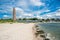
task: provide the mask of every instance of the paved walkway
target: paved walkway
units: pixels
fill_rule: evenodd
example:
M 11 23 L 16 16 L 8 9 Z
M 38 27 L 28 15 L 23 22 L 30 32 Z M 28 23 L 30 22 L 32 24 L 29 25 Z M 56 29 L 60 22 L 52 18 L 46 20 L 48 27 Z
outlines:
M 0 40 L 33 40 L 33 37 L 32 28 L 34 25 L 34 23 L 28 23 L 30 24 L 26 23 L 28 24 L 18 23 L 19 24 L 16 23 L 14 24 L 0 24 Z

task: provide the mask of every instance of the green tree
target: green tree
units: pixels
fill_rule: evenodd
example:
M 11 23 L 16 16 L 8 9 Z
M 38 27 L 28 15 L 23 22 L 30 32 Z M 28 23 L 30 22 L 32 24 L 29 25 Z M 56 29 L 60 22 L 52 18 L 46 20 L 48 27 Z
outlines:
M 23 20 L 28 20 L 25 18 L 23 18 Z

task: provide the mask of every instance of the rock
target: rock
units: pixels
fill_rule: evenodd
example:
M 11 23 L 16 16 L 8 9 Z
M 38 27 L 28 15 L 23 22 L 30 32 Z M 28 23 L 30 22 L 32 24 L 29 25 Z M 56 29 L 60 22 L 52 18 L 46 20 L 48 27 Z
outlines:
M 46 33 L 42 30 L 37 30 L 37 33 L 39 34 L 43 34 Z
M 47 38 L 45 39 L 43 40 L 51 40 Z
M 40 37 L 45 38 L 45 35 L 40 35 Z

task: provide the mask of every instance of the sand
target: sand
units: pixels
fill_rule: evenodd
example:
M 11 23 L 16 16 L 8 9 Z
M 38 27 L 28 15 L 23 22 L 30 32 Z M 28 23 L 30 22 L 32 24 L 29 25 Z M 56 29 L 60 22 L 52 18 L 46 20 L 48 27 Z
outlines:
M 0 24 L 0 40 L 33 40 L 34 36 L 32 31 L 32 27 L 33 27 L 35 23 L 15 23 L 11 24 L 5 23 L 7 24 L 3 23 L 5 24 Z

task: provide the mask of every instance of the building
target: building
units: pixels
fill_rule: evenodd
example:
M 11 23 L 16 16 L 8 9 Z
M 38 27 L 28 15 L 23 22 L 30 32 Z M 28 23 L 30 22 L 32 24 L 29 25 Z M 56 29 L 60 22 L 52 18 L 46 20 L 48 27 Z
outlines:
M 13 21 L 16 21 L 16 11 L 14 7 L 13 10 Z

